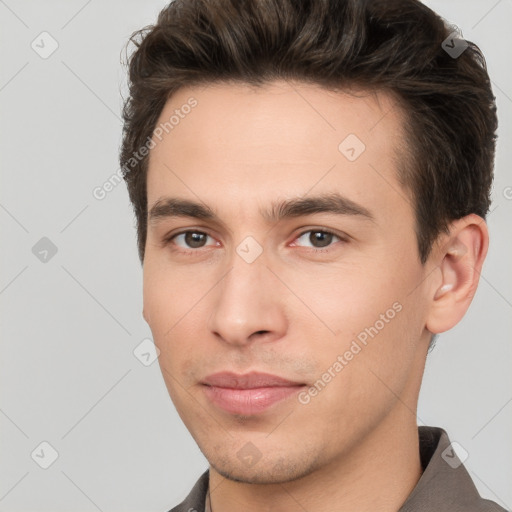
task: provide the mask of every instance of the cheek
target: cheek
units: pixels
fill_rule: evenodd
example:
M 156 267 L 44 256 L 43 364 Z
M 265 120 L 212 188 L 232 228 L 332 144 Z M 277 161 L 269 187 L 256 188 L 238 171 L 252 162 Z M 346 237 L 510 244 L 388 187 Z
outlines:
M 143 293 L 144 309 L 147 321 L 152 331 L 154 342 L 160 351 L 159 361 L 162 366 L 174 375 L 179 368 L 179 373 L 185 377 L 187 381 L 192 381 L 187 377 L 188 369 L 198 365 L 196 355 L 201 349 L 197 342 L 205 339 L 204 322 L 208 314 L 205 297 L 212 286 L 209 280 L 199 278 L 195 271 L 178 266 L 174 267 L 165 262 L 152 261 L 150 256 L 144 266 Z M 182 349 L 186 344 L 186 350 Z
M 176 273 L 152 260 L 151 256 L 148 256 L 144 264 L 143 281 L 143 298 L 145 317 L 151 329 L 155 343 L 161 352 L 161 358 L 164 356 L 168 348 L 168 340 L 172 338 L 174 332 L 179 325 L 179 321 L 183 314 L 182 307 L 184 303 L 183 292 L 179 283 L 176 279 Z
M 166 273 L 159 270 L 155 266 L 150 260 L 149 256 L 146 256 L 143 272 L 143 300 L 145 316 L 148 323 L 154 335 L 161 329 L 162 320 L 167 317 L 170 310 L 170 305 L 168 301 L 170 289 L 168 287 L 170 283 L 166 277 Z M 159 340 L 155 335 L 155 343 Z
M 331 276 L 300 277 L 300 283 L 316 314 L 322 321 L 301 321 L 301 329 L 309 340 L 318 340 L 313 347 L 310 342 L 309 348 L 314 350 L 315 365 L 320 374 L 329 370 L 339 376 L 332 388 L 341 391 L 332 397 L 332 406 L 347 400 L 353 403 L 372 403 L 390 393 L 379 379 L 383 380 L 391 389 L 399 389 L 403 387 L 411 368 L 423 329 L 421 296 L 416 284 L 421 281 L 421 276 L 415 266 L 398 265 L 390 261 L 381 265 L 366 265 L 360 268 L 352 267 L 350 272 L 338 271 Z M 325 332 L 324 325 L 332 331 L 325 340 L 318 332 Z M 319 283 L 324 291 L 320 292 Z
M 189 304 L 200 291 L 198 283 L 192 276 L 188 279 L 182 267 L 170 265 L 163 256 L 148 254 L 144 264 L 143 279 L 143 294 L 144 308 L 151 328 L 159 332 L 163 329 L 169 330 L 186 312 L 190 308 Z
M 281 301 L 295 305 L 294 310 L 295 319 L 290 318 L 292 330 L 294 321 L 302 323 L 307 332 L 314 332 L 326 336 L 339 345 L 339 349 L 366 328 L 371 328 L 376 322 L 379 331 L 395 319 L 397 311 L 403 303 L 409 290 L 407 283 L 410 278 L 406 269 L 399 269 L 392 267 L 392 263 L 376 259 L 356 263 L 352 261 L 341 264 L 333 264 L 329 266 L 319 266 L 313 271 L 300 271 L 291 266 L 280 271 L 280 275 L 287 286 L 277 289 L 282 295 Z M 304 323 L 300 319 L 299 312 L 304 319 Z
M 338 436 L 340 432 L 352 432 L 355 436 L 360 429 L 370 428 L 386 415 L 396 403 L 396 397 L 402 395 L 406 387 L 414 364 L 416 349 L 416 341 L 411 335 L 411 324 L 410 311 L 405 306 L 394 303 L 390 308 L 383 308 L 384 321 L 379 316 L 362 311 L 358 318 L 347 319 L 347 333 L 343 332 L 338 335 L 335 345 L 327 343 L 323 345 L 325 350 L 315 352 L 319 390 L 323 388 L 322 382 L 330 381 L 325 386 L 312 401 L 312 407 L 323 411 L 319 416 L 329 415 L 333 436 Z

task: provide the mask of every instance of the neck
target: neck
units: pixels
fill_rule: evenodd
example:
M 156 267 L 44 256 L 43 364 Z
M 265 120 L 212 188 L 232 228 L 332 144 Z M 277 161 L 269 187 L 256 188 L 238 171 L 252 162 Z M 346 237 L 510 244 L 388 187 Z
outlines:
M 382 512 L 397 512 L 417 483 L 422 473 L 419 451 L 418 431 L 415 417 L 409 408 L 399 401 L 395 408 L 379 426 L 367 435 L 363 442 L 340 460 L 335 460 L 312 473 L 294 481 L 267 485 L 247 484 L 226 479 L 210 467 L 209 487 L 212 512 L 237 512 L 241 510 L 248 512 L 264 511 L 285 512 L 295 512 L 298 508 L 312 512 L 328 510 L 340 512 L 347 511 L 369 512 L 377 509 Z

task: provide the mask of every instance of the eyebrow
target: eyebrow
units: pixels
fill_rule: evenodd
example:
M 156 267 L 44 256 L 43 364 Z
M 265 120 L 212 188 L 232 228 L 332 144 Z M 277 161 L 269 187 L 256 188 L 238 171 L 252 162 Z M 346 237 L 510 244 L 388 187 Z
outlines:
M 315 196 L 289 199 L 272 203 L 269 210 L 259 210 L 260 215 L 269 223 L 274 223 L 286 219 L 322 213 L 328 213 L 338 215 L 360 217 L 367 220 L 375 221 L 375 217 L 368 209 L 337 193 L 331 193 Z M 207 205 L 186 199 L 174 197 L 166 197 L 158 200 L 151 208 L 148 213 L 148 219 L 152 224 L 156 224 L 162 219 L 176 217 L 188 217 L 203 220 L 208 220 L 223 224 L 214 210 Z

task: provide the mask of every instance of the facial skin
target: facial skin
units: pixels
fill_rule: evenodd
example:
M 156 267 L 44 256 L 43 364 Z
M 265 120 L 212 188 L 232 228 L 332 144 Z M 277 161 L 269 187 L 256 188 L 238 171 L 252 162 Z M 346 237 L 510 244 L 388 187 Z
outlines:
M 453 327 L 463 316 L 476 289 L 480 269 L 487 250 L 487 232 L 484 220 L 472 215 L 453 223 L 449 234 L 441 236 L 425 266 L 419 260 L 411 194 L 398 184 L 396 150 L 403 136 L 401 114 L 392 97 L 383 93 L 351 95 L 326 91 L 318 86 L 278 81 L 257 90 L 246 85 L 220 84 L 180 89 L 167 103 L 158 122 L 164 122 L 193 95 L 198 105 L 151 149 L 147 181 L 149 209 L 171 196 L 210 206 L 220 220 L 162 216 L 149 221 L 144 264 L 144 314 L 160 352 L 159 362 L 169 394 L 187 428 L 210 463 L 211 502 L 214 511 L 290 510 L 397 510 L 413 489 L 422 473 L 418 452 L 416 407 L 430 336 Z M 207 398 L 201 380 L 219 371 L 269 373 L 303 384 L 302 404 L 297 393 L 259 414 L 240 416 L 221 410 Z M 314 197 L 336 192 L 370 212 L 372 217 L 321 212 L 270 222 L 260 214 L 275 202 Z M 337 147 L 350 134 L 355 134 L 367 148 L 352 162 Z M 378 330 L 338 371 L 332 369 L 364 331 L 373 326 Z M 250 264 L 236 250 L 248 236 L 256 240 L 263 252 Z M 313 397 L 306 392 L 331 368 L 331 380 Z M 186 229 L 197 233 L 196 238 L 181 236 L 165 241 Z M 332 231 L 336 236 L 317 234 L 323 230 Z M 251 464 L 243 455 L 255 455 Z

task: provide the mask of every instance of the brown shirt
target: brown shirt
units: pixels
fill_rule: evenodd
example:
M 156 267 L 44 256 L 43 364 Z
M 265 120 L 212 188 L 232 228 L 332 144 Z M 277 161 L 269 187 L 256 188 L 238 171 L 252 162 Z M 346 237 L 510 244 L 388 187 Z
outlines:
M 467 471 L 451 447 L 447 433 L 442 428 L 420 426 L 419 430 L 420 452 L 421 461 L 424 471 L 416 486 L 398 512 L 507 512 L 494 502 L 481 498 Z M 208 469 L 201 476 L 185 500 L 179 505 L 168 512 L 204 512 L 208 510 L 207 505 L 209 474 Z

